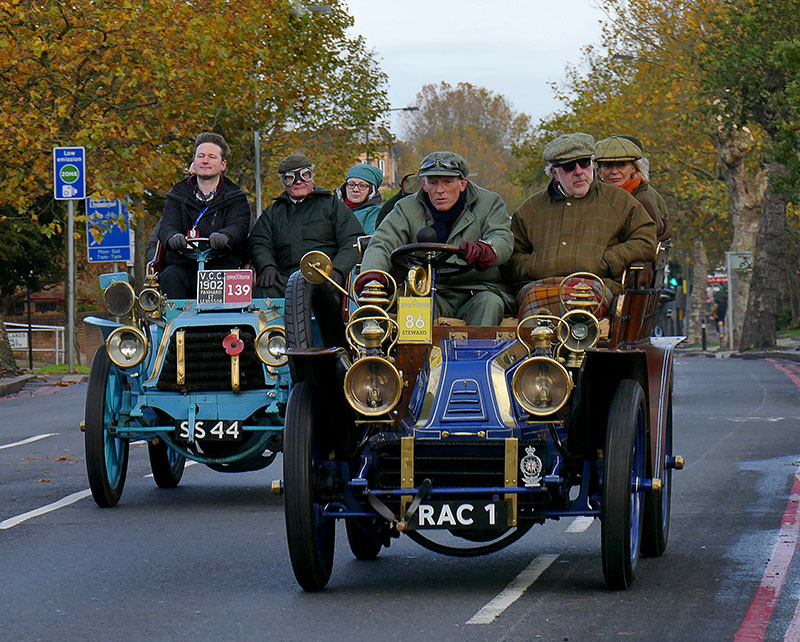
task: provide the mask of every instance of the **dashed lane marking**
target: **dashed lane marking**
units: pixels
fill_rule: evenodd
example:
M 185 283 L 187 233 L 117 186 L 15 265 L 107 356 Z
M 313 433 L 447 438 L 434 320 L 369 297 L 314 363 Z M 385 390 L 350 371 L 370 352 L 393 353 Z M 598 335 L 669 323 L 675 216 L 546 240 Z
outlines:
M 489 624 L 495 621 L 502 613 L 506 609 L 519 599 L 534 581 L 557 559 L 558 555 L 554 554 L 546 554 L 535 557 L 531 564 L 507 585 L 505 589 L 478 611 L 473 617 L 468 620 L 466 624 Z
M 17 446 L 23 445 L 41 440 L 50 437 L 55 436 L 59 433 L 47 433 L 38 435 L 19 441 L 7 444 L 1 445 L 0 450 Z
M 566 528 L 566 532 L 571 533 L 578 533 L 586 531 L 590 527 L 594 521 L 593 517 L 584 516 L 580 516 L 575 518 L 570 525 Z
M 47 505 L 7 519 L 0 523 L 0 530 L 8 529 L 30 519 L 59 509 L 65 507 L 91 495 L 89 488 L 81 491 L 71 494 L 53 503 Z

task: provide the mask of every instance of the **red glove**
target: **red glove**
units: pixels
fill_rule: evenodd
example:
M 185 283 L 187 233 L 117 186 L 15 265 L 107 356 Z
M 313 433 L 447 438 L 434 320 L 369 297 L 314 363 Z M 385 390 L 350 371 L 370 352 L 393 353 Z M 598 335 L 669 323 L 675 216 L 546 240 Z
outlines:
M 380 282 L 385 288 L 388 284 L 388 281 L 385 275 L 377 272 L 368 271 L 359 275 L 354 282 L 353 289 L 356 295 L 360 296 L 362 291 L 369 282 L 376 280 Z
M 459 245 L 464 254 L 464 260 L 478 271 L 484 271 L 494 265 L 497 259 L 496 253 L 490 244 L 480 241 L 473 242 L 464 241 Z

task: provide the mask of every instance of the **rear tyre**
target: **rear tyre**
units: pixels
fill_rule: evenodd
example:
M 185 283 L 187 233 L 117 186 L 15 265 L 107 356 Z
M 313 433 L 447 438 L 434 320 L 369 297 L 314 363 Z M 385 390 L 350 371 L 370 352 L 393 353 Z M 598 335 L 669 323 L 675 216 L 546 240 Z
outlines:
M 612 400 L 609 411 L 604 456 L 604 472 L 601 515 L 601 532 L 603 573 L 608 587 L 612 589 L 627 589 L 634 581 L 640 550 L 643 515 L 643 491 L 634 489 L 634 483 L 644 477 L 646 409 L 644 393 L 638 382 L 627 379 L 620 382 Z
M 642 543 L 642 555 L 648 557 L 657 557 L 662 555 L 667 548 L 671 507 L 671 489 L 672 469 L 666 467 L 665 462 L 672 457 L 673 445 L 672 380 L 668 391 L 667 412 L 665 423 L 666 436 L 664 449 L 660 457 L 662 464 L 661 478 L 662 488 L 661 493 L 650 493 L 645 496 L 644 507 L 644 521 Z
M 186 460 L 185 456 L 170 448 L 163 440 L 159 440 L 157 444 L 148 442 L 148 452 L 152 474 L 156 485 L 160 488 L 173 488 L 177 487 L 182 477 Z
M 315 406 L 316 391 L 309 382 L 299 382 L 293 386 L 288 399 L 284 437 L 284 473 L 285 515 L 287 539 L 292 567 L 298 583 L 305 591 L 318 591 L 324 588 L 329 581 L 332 569 L 335 539 L 335 520 L 323 519 L 321 514 L 323 507 L 317 500 L 316 486 L 325 453 L 323 445 L 314 432 L 318 411 Z
M 371 561 L 376 559 L 382 548 L 382 542 L 380 536 L 377 532 L 377 519 L 371 519 L 368 520 L 362 519 L 357 520 L 349 518 L 346 522 L 346 529 L 349 545 L 353 554 L 358 560 L 367 561 Z
M 112 364 L 106 352 L 105 347 L 101 346 L 95 354 L 90 372 L 85 408 L 85 431 L 84 435 L 87 472 L 90 488 L 95 501 L 99 507 L 113 507 L 119 502 L 124 486 L 127 472 L 130 440 L 114 436 L 111 431 L 113 424 L 119 423 L 121 415 L 123 388 L 125 384 L 125 378 L 117 367 Z

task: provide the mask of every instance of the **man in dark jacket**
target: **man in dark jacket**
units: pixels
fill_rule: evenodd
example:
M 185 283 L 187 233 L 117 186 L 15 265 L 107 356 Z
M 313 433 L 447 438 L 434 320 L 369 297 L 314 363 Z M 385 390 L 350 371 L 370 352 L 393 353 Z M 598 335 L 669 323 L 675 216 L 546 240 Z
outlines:
M 197 286 L 197 262 L 179 251 L 188 248 L 187 237 L 207 238 L 213 251 L 205 265 L 206 269 L 238 269 L 246 260 L 247 237 L 250 221 L 250 209 L 244 192 L 234 183 L 224 176 L 226 161 L 230 149 L 222 135 L 207 132 L 199 135 L 195 142 L 193 165 L 194 174 L 175 185 L 167 195 L 158 235 L 161 244 L 166 247 L 165 268 L 159 276 L 160 287 L 167 298 L 195 298 Z
M 360 225 L 350 209 L 329 191 L 314 184 L 312 161 L 300 154 L 291 154 L 279 163 L 278 172 L 285 189 L 264 211 L 251 231 L 249 241 L 250 256 L 257 273 L 256 297 L 284 297 L 288 277 L 299 268 L 300 258 L 311 250 L 322 251 L 331 258 L 333 266 L 332 278 L 341 284 L 358 259 L 357 238 L 363 233 Z

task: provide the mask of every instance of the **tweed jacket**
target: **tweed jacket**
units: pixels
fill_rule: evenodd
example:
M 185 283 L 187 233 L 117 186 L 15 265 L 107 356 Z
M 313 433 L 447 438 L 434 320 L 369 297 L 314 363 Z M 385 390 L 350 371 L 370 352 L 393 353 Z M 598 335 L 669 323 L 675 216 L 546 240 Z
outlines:
M 564 197 L 551 181 L 547 189 L 533 195 L 524 202 L 512 216 L 512 230 L 514 234 L 514 251 L 508 263 L 501 268 L 506 279 L 517 287 L 521 287 L 529 282 L 547 277 L 564 276 L 580 271 L 592 272 L 601 277 L 614 294 L 622 292 L 621 278 L 625 268 L 635 261 L 654 261 L 656 252 L 656 225 L 640 203 L 624 190 L 595 180 L 584 198 Z
M 467 195 L 464 209 L 453 225 L 445 243 L 458 246 L 463 241 L 483 241 L 491 243 L 497 257 L 497 263 L 486 271 L 469 270 L 464 274 L 450 278 L 440 285 L 440 289 L 507 290 L 506 286 L 500 283 L 501 278 L 498 266 L 508 260 L 513 248 L 513 237 L 510 226 L 510 218 L 504 202 L 500 196 L 484 188 L 474 185 L 470 180 L 466 188 Z M 419 229 L 433 224 L 433 216 L 426 205 L 421 188 L 417 193 L 400 199 L 374 233 L 363 258 L 362 271 L 377 270 L 389 271 L 390 265 L 390 255 L 393 250 L 403 245 L 416 242 Z

